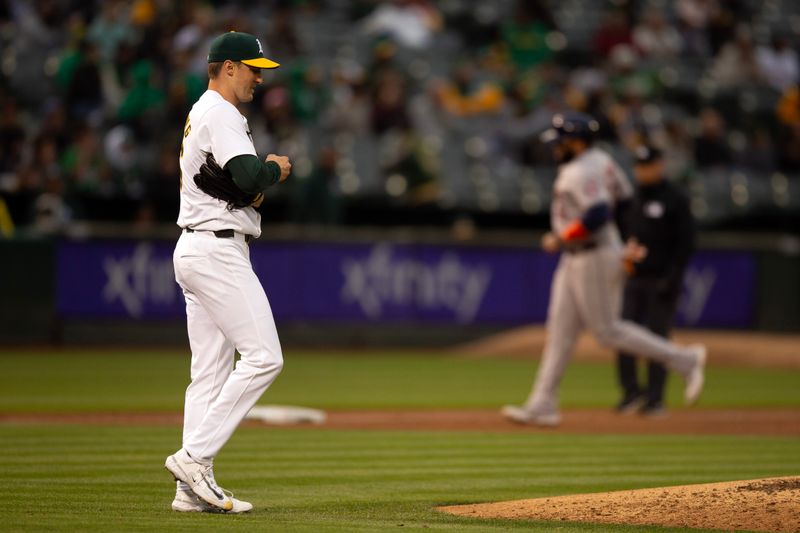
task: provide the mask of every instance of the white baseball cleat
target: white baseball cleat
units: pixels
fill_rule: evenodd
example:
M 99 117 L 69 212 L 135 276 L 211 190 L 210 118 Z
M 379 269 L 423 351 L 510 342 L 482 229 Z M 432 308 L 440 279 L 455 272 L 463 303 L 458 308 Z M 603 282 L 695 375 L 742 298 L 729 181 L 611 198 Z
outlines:
M 689 346 L 689 350 L 695 354 L 696 359 L 693 367 L 685 377 L 685 381 L 684 398 L 686 405 L 692 405 L 697 402 L 703 389 L 705 377 L 705 366 L 707 358 L 707 351 L 704 345 L 697 344 Z
M 513 405 L 502 406 L 501 413 L 506 419 L 519 424 L 533 425 L 545 427 L 554 427 L 559 425 L 561 421 L 560 415 L 557 411 L 547 412 L 539 412 L 527 409 L 525 407 Z
M 165 468 L 179 481 L 186 483 L 195 495 L 210 505 L 225 511 L 232 511 L 233 503 L 231 499 L 217 484 L 214 478 L 211 464 L 204 464 L 194 461 L 185 450 L 181 449 L 166 459 Z
M 236 514 L 245 513 L 251 511 L 253 507 L 251 503 L 239 500 L 230 495 L 233 506 L 230 511 L 223 511 L 222 509 L 210 505 L 198 497 L 191 491 L 177 490 L 175 498 L 171 505 L 173 511 L 182 512 L 198 512 L 215 513 Z

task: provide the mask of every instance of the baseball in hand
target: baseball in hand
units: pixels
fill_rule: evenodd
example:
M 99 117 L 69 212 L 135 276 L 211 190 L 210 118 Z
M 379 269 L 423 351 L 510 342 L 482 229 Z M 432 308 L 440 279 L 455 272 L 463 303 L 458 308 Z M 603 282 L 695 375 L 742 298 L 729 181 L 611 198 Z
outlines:
M 287 156 L 281 156 L 274 154 L 270 154 L 266 157 L 266 161 L 272 161 L 278 164 L 281 171 L 280 182 L 285 181 L 290 174 L 292 165 Z

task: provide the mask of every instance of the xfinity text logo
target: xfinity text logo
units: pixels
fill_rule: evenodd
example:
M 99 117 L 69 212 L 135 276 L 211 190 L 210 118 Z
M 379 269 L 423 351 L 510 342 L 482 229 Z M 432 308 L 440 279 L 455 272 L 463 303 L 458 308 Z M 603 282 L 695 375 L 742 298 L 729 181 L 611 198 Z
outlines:
M 103 297 L 106 302 L 111 303 L 119 300 L 129 315 L 137 318 L 143 314 L 145 303 L 164 305 L 172 304 L 179 296 L 175 282 L 173 266 L 171 258 L 161 259 L 153 257 L 151 246 L 145 242 L 136 246 L 130 256 L 118 258 L 106 257 L 103 262 L 103 266 L 106 276 L 106 283 L 103 290 Z
M 369 256 L 362 260 L 345 259 L 341 267 L 344 278 L 344 286 L 341 292 L 344 303 L 356 302 L 366 316 L 372 319 L 382 318 L 385 306 L 404 306 L 415 305 L 424 310 L 445 309 L 451 311 L 459 322 L 468 323 L 474 320 L 482 302 L 491 279 L 491 270 L 485 266 L 471 267 L 462 263 L 456 254 L 445 252 L 437 262 L 423 262 L 417 259 L 393 257 L 392 247 L 388 245 L 378 245 L 373 247 Z

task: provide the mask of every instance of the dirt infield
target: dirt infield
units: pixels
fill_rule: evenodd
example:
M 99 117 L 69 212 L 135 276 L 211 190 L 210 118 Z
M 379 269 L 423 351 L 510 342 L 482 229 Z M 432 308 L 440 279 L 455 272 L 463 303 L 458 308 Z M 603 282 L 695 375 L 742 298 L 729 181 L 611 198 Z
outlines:
M 759 333 L 758 332 L 679 330 L 672 338 L 681 344 L 702 343 L 708 347 L 710 364 L 719 365 L 762 367 L 800 368 L 800 335 Z M 546 334 L 542 326 L 526 326 L 510 330 L 469 343 L 453 347 L 451 352 L 469 357 L 538 357 L 543 348 Z M 584 333 L 577 344 L 575 358 L 579 360 L 591 360 L 610 361 L 613 356 L 611 351 L 600 346 L 591 335 Z
M 557 428 L 539 428 L 515 425 L 503 419 L 496 410 L 402 410 L 380 411 L 330 411 L 325 424 L 315 427 L 340 429 L 508 432 L 531 432 L 585 434 L 699 434 L 800 436 L 800 408 L 786 409 L 688 409 L 671 411 L 666 418 L 652 419 L 635 416 L 623 416 L 606 409 L 577 409 L 564 411 L 562 425 Z M 0 413 L 0 423 L 61 424 L 128 425 L 179 425 L 183 422 L 181 413 L 126 413 L 40 414 Z M 264 426 L 263 422 L 245 421 L 247 427 Z
M 384 412 L 364 411 L 330 412 L 327 427 L 355 429 L 449 430 L 506 432 L 519 431 L 552 433 L 593 434 L 744 434 L 800 436 L 800 409 L 739 410 L 729 409 L 691 409 L 675 411 L 660 419 L 653 419 L 636 416 L 623 416 L 606 409 L 575 409 L 563 411 L 563 423 L 557 428 L 541 428 L 517 425 L 502 419 L 497 410 L 447 411 L 388 411 Z
M 576 495 L 492 503 L 439 507 L 442 512 L 467 517 L 497 519 L 517 519 L 679 527 L 717 529 L 732 531 L 800 532 L 800 477 L 786 477 L 755 480 Z

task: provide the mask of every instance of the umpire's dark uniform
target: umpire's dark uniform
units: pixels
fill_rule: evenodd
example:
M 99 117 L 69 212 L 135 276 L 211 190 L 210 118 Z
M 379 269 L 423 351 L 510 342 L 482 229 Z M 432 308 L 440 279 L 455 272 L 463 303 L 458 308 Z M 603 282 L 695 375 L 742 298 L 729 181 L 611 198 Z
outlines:
M 694 225 L 687 197 L 678 188 L 663 177 L 663 163 L 661 155 L 656 149 L 642 146 L 635 153 L 635 170 L 637 189 L 624 226 L 627 238 L 635 238 L 649 250 L 646 257 L 635 265 L 625 287 L 623 305 L 623 318 L 641 324 L 655 333 L 667 337 L 671 328 L 686 266 L 694 247 Z M 667 372 L 664 364 L 649 362 L 647 387 L 640 387 L 638 383 L 635 354 L 620 353 L 618 357 L 619 380 L 625 394 L 617 409 L 628 412 L 638 409 L 644 414 L 660 414 L 663 410 L 663 399 Z

